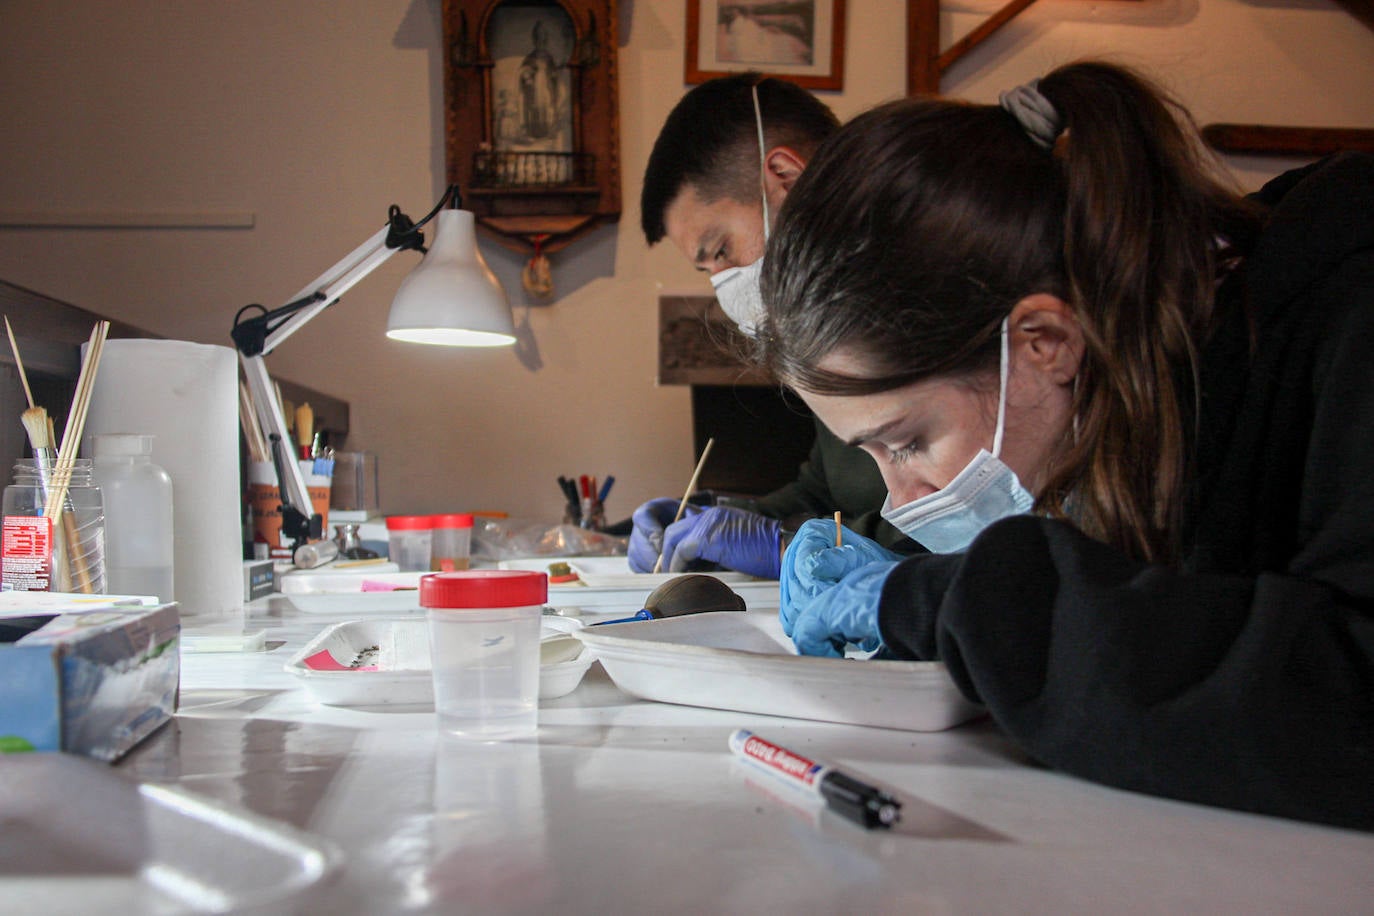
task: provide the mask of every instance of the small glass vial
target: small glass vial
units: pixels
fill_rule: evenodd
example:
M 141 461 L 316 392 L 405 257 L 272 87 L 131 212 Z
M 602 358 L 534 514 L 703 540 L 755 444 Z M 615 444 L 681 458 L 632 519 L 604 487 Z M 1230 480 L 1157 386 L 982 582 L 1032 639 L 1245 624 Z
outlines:
M 95 478 L 100 487 L 105 506 L 106 562 L 108 589 L 111 594 L 155 596 L 165 603 L 174 600 L 173 486 L 170 476 L 151 460 L 154 436 L 139 434 L 106 434 L 93 437 Z
M 3 589 L 18 591 L 52 591 L 106 594 L 103 500 L 99 487 L 94 483 L 90 459 L 75 459 L 69 473 L 58 470 L 53 450 L 41 449 L 33 459 L 19 459 L 14 466 L 13 483 L 5 488 L 3 499 Z M 60 512 L 50 512 L 49 501 L 66 484 Z

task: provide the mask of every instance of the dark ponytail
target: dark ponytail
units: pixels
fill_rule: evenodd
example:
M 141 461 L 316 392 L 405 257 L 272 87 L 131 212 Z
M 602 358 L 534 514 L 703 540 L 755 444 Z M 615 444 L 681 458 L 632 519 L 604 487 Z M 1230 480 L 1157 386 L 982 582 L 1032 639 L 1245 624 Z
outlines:
M 1069 444 L 1040 501 L 1046 510 L 1063 513 L 1070 504 L 1075 518 L 1088 532 L 1149 559 L 1175 558 L 1197 395 L 1197 351 L 1214 326 L 1213 293 L 1221 247 L 1228 235 L 1247 245 L 1253 230 L 1249 208 L 1214 176 L 1187 111 L 1141 77 L 1112 65 L 1089 62 L 1062 67 L 1040 80 L 1039 89 L 1059 113 L 1064 131 L 1054 151 L 1064 170 L 1063 266 L 1069 294 L 1087 343 L 1076 409 L 1080 435 Z

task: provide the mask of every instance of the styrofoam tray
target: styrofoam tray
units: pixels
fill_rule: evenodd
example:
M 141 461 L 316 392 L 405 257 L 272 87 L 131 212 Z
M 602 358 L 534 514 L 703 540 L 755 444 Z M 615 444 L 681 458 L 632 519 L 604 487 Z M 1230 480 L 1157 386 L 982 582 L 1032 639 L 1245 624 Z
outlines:
M 0 909 L 9 914 L 85 914 L 97 912 L 146 914 L 293 911 L 288 901 L 332 873 L 342 856 L 332 844 L 285 825 L 169 787 L 137 783 L 96 762 L 58 752 L 0 756 Z
M 280 579 L 281 594 L 267 600 L 289 601 L 292 608 L 306 614 L 329 614 L 336 618 L 343 616 L 420 614 L 418 587 L 421 572 L 366 574 L 318 574 L 314 571 L 298 570 Z M 585 582 L 549 586 L 549 604 L 558 607 L 580 607 L 599 613 L 635 613 L 657 586 L 680 574 L 655 574 L 609 573 L 607 578 L 620 584 L 592 586 Z M 779 583 L 775 580 L 753 579 L 734 572 L 719 572 L 712 574 L 725 580 L 750 608 L 777 608 L 779 604 Z M 560 558 L 533 558 L 501 561 L 498 567 L 546 571 L 549 564 Z M 624 557 L 614 558 L 561 558 L 562 562 L 608 561 L 628 570 Z M 393 591 L 362 591 L 365 582 L 396 586 L 405 590 Z
M 670 579 L 675 578 L 682 573 L 635 573 L 630 570 L 627 557 L 622 556 L 602 557 L 560 557 L 505 560 L 498 563 L 499 567 L 545 571 L 554 562 L 565 562 L 578 576 L 578 581 L 567 583 L 550 583 L 550 589 L 607 588 L 643 589 L 646 594 Z M 731 584 L 759 581 L 744 573 L 726 570 L 704 572 Z
M 950 728 L 982 713 L 957 691 L 942 663 L 805 657 L 796 655 L 774 611 L 708 613 L 578 630 L 575 635 L 590 647 L 618 688 L 632 695 L 661 702 L 915 731 L 936 731 Z
M 336 706 L 433 706 L 433 694 L 428 623 L 423 617 L 394 619 L 378 618 L 340 622 L 324 629 L 284 665 L 287 672 L 298 678 L 309 693 L 321 704 Z M 595 657 L 585 648 L 575 658 L 541 665 L 539 697 L 544 700 L 564 695 L 576 688 Z M 564 635 L 581 625 L 574 620 L 546 616 L 543 620 L 544 640 Z M 321 653 L 327 653 L 332 662 L 341 666 L 341 670 L 321 670 L 306 663 Z

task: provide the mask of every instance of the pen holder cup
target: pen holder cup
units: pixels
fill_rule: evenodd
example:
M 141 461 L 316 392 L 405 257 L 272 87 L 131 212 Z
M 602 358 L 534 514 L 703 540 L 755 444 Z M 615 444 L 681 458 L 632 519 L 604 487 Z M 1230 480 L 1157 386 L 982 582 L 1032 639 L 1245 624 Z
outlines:
M 274 464 L 267 462 L 254 462 L 249 464 L 248 498 L 252 516 L 254 543 L 265 545 L 269 557 L 288 559 L 292 557 L 290 544 L 282 544 L 281 535 L 282 518 L 280 493 Z M 304 476 L 314 513 L 321 515 L 324 524 L 321 531 L 327 532 L 332 478 L 328 475 L 314 474 L 314 461 L 303 460 L 298 463 Z

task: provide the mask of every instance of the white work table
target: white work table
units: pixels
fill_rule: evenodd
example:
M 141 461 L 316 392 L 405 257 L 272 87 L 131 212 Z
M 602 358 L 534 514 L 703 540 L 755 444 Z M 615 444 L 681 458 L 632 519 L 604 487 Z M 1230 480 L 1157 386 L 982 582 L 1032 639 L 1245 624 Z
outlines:
M 268 652 L 183 655 L 180 714 L 114 768 L 123 777 L 174 786 L 285 824 L 327 841 L 340 851 L 339 868 L 284 909 L 304 913 L 473 912 L 522 913 L 1336 913 L 1372 912 L 1374 896 L 1374 836 L 1172 802 L 1109 789 L 1030 764 L 986 719 L 944 732 L 918 733 L 786 719 L 639 701 L 620 692 L 597 664 L 571 695 L 541 702 L 538 737 L 509 743 L 473 744 L 440 735 L 431 712 L 391 712 L 318 706 L 282 667 L 294 652 L 339 616 L 303 614 L 280 596 L 253 605 L 248 625 L 267 627 Z M 903 820 L 894 830 L 868 830 L 814 807 L 731 757 L 726 737 L 740 726 L 866 775 L 901 794 Z

